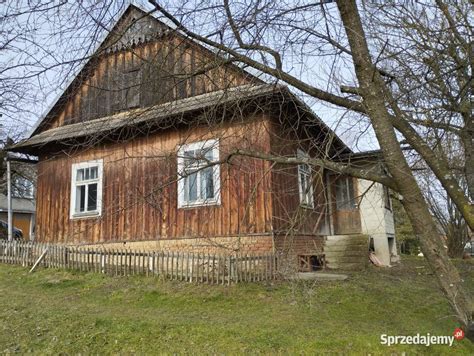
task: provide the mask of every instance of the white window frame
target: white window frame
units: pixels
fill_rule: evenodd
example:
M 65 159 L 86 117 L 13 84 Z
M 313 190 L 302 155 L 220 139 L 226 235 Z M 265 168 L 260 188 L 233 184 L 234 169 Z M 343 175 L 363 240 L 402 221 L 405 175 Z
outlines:
M 94 160 L 72 164 L 71 175 L 71 190 L 70 213 L 70 218 L 72 219 L 90 217 L 94 217 L 101 216 L 102 210 L 102 196 L 103 174 L 103 160 L 101 159 L 99 160 Z M 96 210 L 92 211 L 77 212 L 75 211 L 76 203 L 76 187 L 79 185 L 87 185 L 93 183 L 97 183 L 97 205 Z M 77 183 L 77 171 L 81 169 L 88 168 L 92 167 L 98 167 L 98 177 L 92 180 L 88 180 L 83 183 Z M 87 207 L 88 194 L 86 192 L 85 199 L 85 207 Z
M 298 186 L 299 190 L 300 206 L 308 208 L 314 208 L 314 194 L 313 181 L 311 171 L 311 166 L 307 164 L 298 164 Z M 309 158 L 309 155 L 305 152 L 299 149 L 297 151 L 297 158 Z M 302 175 L 305 176 L 309 189 L 308 188 L 305 192 L 303 186 Z M 305 165 L 308 168 L 305 171 Z
M 221 200 L 220 197 L 220 165 L 216 164 L 212 166 L 213 172 L 214 194 L 214 199 L 203 199 L 199 198 L 195 201 L 185 201 L 185 182 L 186 178 L 184 170 L 185 168 L 185 159 L 184 152 L 197 150 L 212 147 L 212 156 L 213 154 L 212 162 L 219 161 L 219 139 L 212 139 L 210 140 L 195 142 L 181 145 L 178 150 L 178 208 L 185 208 L 215 205 L 220 205 Z M 209 164 L 205 162 L 200 164 L 198 163 L 192 167 L 201 172 L 203 168 L 207 167 Z M 201 180 L 199 175 L 197 181 L 197 187 L 196 187 L 198 194 L 201 194 Z

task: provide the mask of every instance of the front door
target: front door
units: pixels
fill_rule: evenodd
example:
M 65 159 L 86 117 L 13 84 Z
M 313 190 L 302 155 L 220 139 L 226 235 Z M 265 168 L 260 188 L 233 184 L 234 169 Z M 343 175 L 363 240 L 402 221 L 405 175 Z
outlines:
M 358 205 L 357 190 L 357 179 L 352 177 L 340 176 L 332 176 L 330 180 L 332 203 L 332 214 L 334 230 L 334 234 L 338 235 L 347 234 L 354 234 L 361 233 L 361 223 Z

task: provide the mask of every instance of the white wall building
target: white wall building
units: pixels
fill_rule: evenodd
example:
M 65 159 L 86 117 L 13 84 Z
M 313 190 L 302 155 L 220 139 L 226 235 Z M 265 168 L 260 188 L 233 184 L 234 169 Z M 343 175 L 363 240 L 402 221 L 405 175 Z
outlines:
M 389 194 L 389 190 L 381 184 L 365 180 L 358 179 L 358 192 L 361 197 L 359 208 L 360 210 L 362 233 L 370 236 L 371 241 L 370 246 L 373 247 L 375 253 L 378 258 L 384 265 L 388 266 L 393 263 L 398 262 L 399 258 L 397 250 L 394 223 L 393 211 Z

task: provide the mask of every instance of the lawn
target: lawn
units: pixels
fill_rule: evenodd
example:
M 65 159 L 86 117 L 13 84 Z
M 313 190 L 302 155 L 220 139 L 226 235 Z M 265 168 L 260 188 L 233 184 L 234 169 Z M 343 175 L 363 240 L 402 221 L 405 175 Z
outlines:
M 455 341 L 453 347 L 437 345 L 429 346 L 398 345 L 389 347 L 380 344 L 380 334 L 403 335 L 426 334 L 451 336 L 457 324 L 447 303 L 439 291 L 423 260 L 418 258 L 405 258 L 402 266 L 386 269 L 371 268 L 364 272 L 351 274 L 349 280 L 340 282 L 293 282 L 262 285 L 211 286 L 159 280 L 145 277 L 109 277 L 100 275 L 41 269 L 30 275 L 23 267 L 0 265 L 0 352 L 66 353 L 70 354 L 85 353 L 215 353 L 224 354 L 247 353 L 270 353 L 311 354 L 324 351 L 347 353 L 374 354 L 400 352 L 440 354 L 445 353 L 474 354 L 474 347 L 467 340 Z M 457 261 L 467 284 L 474 294 L 474 262 Z

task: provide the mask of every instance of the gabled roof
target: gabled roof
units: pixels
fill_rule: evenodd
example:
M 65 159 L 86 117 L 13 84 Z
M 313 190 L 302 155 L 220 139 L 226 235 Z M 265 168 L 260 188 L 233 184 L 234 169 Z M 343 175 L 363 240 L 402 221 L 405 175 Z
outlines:
M 64 91 L 59 94 L 45 112 L 35 124 L 27 137 L 32 137 L 38 133 L 42 126 L 49 118 L 53 118 L 55 114 L 67 100 L 71 91 L 73 91 L 80 82 L 80 79 L 88 75 L 87 70 L 93 63 L 97 56 L 108 51 L 111 47 L 124 46 L 131 46 L 135 43 L 122 43 L 119 39 L 127 34 L 128 26 L 121 30 L 120 28 L 125 22 L 129 20 L 130 14 L 134 12 L 141 16 L 137 21 L 144 19 L 149 19 L 154 22 L 164 32 L 168 31 L 173 33 L 178 36 L 185 37 L 181 32 L 171 27 L 163 22 L 152 16 L 153 11 L 147 12 L 132 4 L 130 4 L 122 13 L 112 29 L 106 34 L 87 61 L 84 62 L 75 75 L 71 77 Z M 253 74 L 243 69 L 235 64 L 231 63 L 230 65 L 263 83 L 262 79 L 259 79 Z M 212 53 L 216 55 L 212 50 L 200 42 L 193 40 L 192 42 L 204 50 Z
M 81 66 L 77 69 L 76 73 L 70 77 L 67 83 L 65 90 L 58 94 L 52 102 L 47 108 L 44 113 L 33 126 L 31 130 L 28 135 L 29 138 L 36 134 L 39 128 L 54 111 L 60 104 L 62 98 L 64 98 L 69 91 L 73 89 L 74 85 L 78 78 L 84 70 L 90 64 L 92 60 L 92 56 L 88 60 L 83 62 Z M 122 13 L 114 26 L 111 31 L 104 35 L 102 39 L 99 43 L 94 51 L 94 55 L 102 49 L 106 47 L 107 43 L 111 40 L 113 30 L 119 25 L 121 21 L 125 18 L 126 14 L 135 9 L 143 13 L 144 11 L 133 5 L 129 5 Z
M 208 110 L 214 107 L 221 107 L 231 103 L 247 102 L 271 96 L 295 105 L 299 113 L 303 113 L 327 135 L 333 137 L 336 144 L 343 153 L 352 152 L 328 126 L 302 101 L 290 92 L 287 87 L 273 84 L 266 84 L 247 71 L 234 64 L 229 64 L 256 79 L 258 84 L 245 85 L 238 87 L 216 91 L 201 95 L 149 107 L 130 110 L 88 121 L 66 125 L 45 131 L 40 132 L 41 127 L 60 110 L 69 95 L 77 86 L 83 76 L 87 75 L 87 70 L 98 53 L 102 53 L 120 41 L 124 24 L 137 14 L 150 21 L 155 21 L 162 31 L 175 31 L 170 27 L 136 6 L 130 4 L 121 15 L 112 29 L 103 39 L 93 55 L 82 67 L 78 73 L 71 81 L 66 89 L 42 118 L 38 121 L 28 139 L 22 141 L 7 150 L 15 152 L 34 153 L 40 148 L 48 145 L 69 142 L 70 146 L 81 139 L 84 140 L 89 136 L 96 138 L 87 142 L 94 144 L 113 133 L 129 128 L 136 128 L 140 125 L 149 125 L 156 128 L 166 121 L 178 118 L 188 113 Z M 206 46 L 198 42 L 192 41 L 204 50 L 216 54 Z M 176 31 L 177 36 L 185 36 Z
M 317 124 L 325 134 L 333 137 L 338 145 L 347 153 L 351 151 L 320 118 L 315 115 L 309 107 L 290 92 L 286 86 L 265 84 L 258 85 L 245 85 L 212 92 L 145 108 L 136 109 L 84 122 L 62 126 L 45 131 L 10 147 L 8 151 L 23 152 L 29 153 L 48 144 L 67 143 L 73 144 L 91 136 L 97 138 L 94 142 L 101 140 L 112 134 L 133 128 L 149 129 L 153 128 L 162 129 L 172 127 L 179 123 L 184 124 L 190 123 L 184 119 L 186 114 L 199 112 L 200 113 L 232 105 L 256 103 L 263 98 L 271 98 L 270 104 L 279 104 L 283 101 L 294 104 L 300 113 L 307 115 L 313 124 Z

